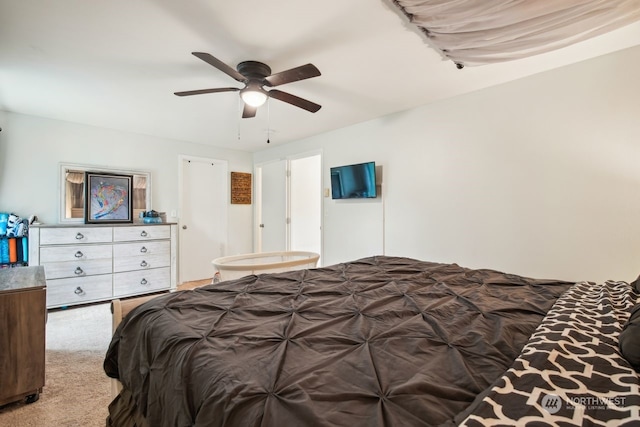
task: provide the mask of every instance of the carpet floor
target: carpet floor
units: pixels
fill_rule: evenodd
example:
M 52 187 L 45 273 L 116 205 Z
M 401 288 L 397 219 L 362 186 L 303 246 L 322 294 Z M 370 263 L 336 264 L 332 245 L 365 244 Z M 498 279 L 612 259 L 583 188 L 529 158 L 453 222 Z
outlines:
M 48 313 L 46 329 L 45 385 L 38 401 L 31 404 L 20 402 L 0 407 L 0 425 L 13 427 L 84 426 L 104 426 L 111 397 L 110 381 L 102 369 L 102 364 L 111 336 L 111 316 L 109 304 L 98 304 L 63 310 L 52 311 Z
M 47 427 L 52 426 L 77 427 L 92 427 L 105 426 L 108 412 L 108 406 L 112 401 L 110 380 L 104 372 L 102 364 L 111 339 L 112 325 L 112 317 L 109 303 L 96 304 L 71 308 L 64 310 L 53 310 L 48 313 L 46 328 L 45 385 L 38 401 L 30 404 L 19 402 L 0 407 L 0 427 Z M 202 281 L 187 283 L 180 286 L 179 290 L 197 287 L 212 282 L 208 279 Z

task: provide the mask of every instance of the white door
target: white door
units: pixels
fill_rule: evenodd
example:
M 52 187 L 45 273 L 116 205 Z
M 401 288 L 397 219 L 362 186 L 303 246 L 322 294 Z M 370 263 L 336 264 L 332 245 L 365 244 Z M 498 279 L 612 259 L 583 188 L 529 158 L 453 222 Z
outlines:
M 196 280 L 209 279 L 213 277 L 215 269 L 211 262 L 216 258 L 224 256 L 227 243 L 228 228 L 227 223 L 228 167 L 226 161 L 188 157 L 182 157 L 180 173 L 181 189 L 179 229 L 180 263 L 180 283 Z
M 320 154 L 301 158 L 290 159 L 290 210 L 289 214 L 290 220 L 290 250 L 299 251 L 309 251 L 321 254 L 322 196 L 322 182 L 321 157 Z
M 257 220 L 258 224 L 256 252 L 264 252 L 283 251 L 287 250 L 287 231 L 286 224 L 287 218 L 286 187 L 286 161 L 283 160 L 256 166 L 257 182 Z

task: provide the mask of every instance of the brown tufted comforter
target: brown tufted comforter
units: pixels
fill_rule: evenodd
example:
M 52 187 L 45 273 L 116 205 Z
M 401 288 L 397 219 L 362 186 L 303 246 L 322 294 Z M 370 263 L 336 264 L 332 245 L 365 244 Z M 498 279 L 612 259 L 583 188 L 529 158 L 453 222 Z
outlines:
M 134 309 L 121 323 L 112 340 L 104 364 L 107 375 L 121 380 L 125 391 L 111 404 L 108 425 L 191 426 L 419 426 L 448 424 L 509 368 L 531 335 L 558 297 L 573 284 L 566 282 L 530 279 L 489 270 L 470 270 L 454 264 L 440 264 L 396 257 L 373 257 L 323 268 L 254 276 L 160 296 Z

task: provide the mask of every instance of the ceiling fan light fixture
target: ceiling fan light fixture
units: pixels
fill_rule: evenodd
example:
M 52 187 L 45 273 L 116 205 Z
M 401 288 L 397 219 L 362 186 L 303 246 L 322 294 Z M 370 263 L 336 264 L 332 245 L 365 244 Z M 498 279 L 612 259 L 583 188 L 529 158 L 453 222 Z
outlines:
M 240 91 L 240 95 L 243 101 L 247 104 L 253 107 L 258 107 L 263 105 L 266 101 L 268 96 L 266 92 L 259 86 L 250 84 L 245 88 Z
M 244 84 L 244 88 L 236 87 L 227 87 L 174 92 L 175 96 L 187 96 L 223 92 L 238 92 L 244 104 L 242 112 L 242 118 L 250 118 L 255 117 L 258 107 L 262 106 L 270 97 L 280 101 L 313 113 L 317 112 L 322 107 L 315 103 L 280 90 L 272 88 L 286 84 L 320 76 L 320 72 L 314 65 L 310 63 L 273 74 L 269 65 L 256 61 L 244 61 L 239 63 L 235 69 L 209 54 L 202 52 L 192 52 L 193 55 L 229 76 L 238 82 Z M 263 88 L 268 86 L 269 90 Z

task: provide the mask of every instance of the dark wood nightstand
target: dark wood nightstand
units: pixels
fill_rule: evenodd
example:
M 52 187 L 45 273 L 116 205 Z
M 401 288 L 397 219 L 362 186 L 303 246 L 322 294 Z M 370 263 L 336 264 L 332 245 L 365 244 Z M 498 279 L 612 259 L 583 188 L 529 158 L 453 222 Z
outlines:
M 30 267 L 17 267 L 0 270 L 0 406 L 24 399 L 29 403 L 37 400 L 45 382 L 45 337 L 46 315 L 46 289 L 44 268 L 40 265 Z

